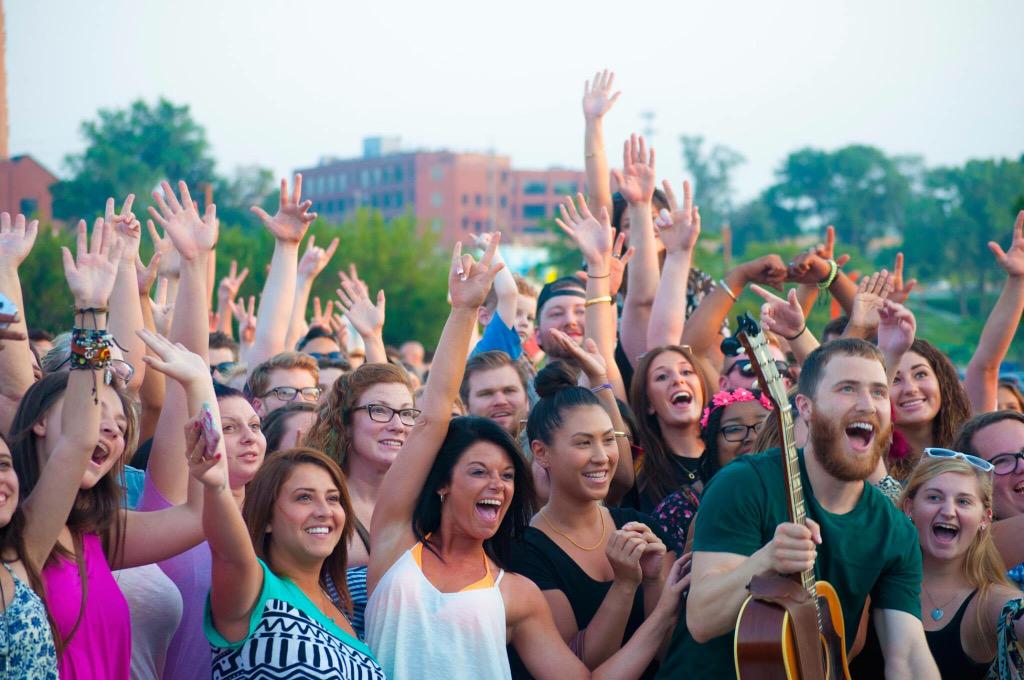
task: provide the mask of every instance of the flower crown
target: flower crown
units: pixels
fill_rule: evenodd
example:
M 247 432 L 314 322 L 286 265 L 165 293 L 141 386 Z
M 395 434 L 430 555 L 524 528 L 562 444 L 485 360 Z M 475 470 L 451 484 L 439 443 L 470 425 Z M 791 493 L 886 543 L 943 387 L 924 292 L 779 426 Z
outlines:
M 710 405 L 705 408 L 700 423 L 701 429 L 706 429 L 709 421 L 710 416 L 714 411 L 732 404 L 754 401 L 758 401 L 765 409 L 770 411 L 774 409 L 774 405 L 765 393 L 762 392 L 759 396 L 755 396 L 752 392 L 744 388 L 738 388 L 731 390 L 721 390 L 712 397 Z

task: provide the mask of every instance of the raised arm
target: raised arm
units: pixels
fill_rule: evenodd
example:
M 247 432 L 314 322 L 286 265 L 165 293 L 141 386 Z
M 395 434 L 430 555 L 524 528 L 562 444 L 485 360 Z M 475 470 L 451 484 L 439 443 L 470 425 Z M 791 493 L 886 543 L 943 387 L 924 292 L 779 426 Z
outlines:
M 966 369 L 965 386 L 975 414 L 996 410 L 997 403 L 999 367 L 1009 348 L 1020 322 L 1021 315 L 1024 310 L 1024 209 L 1018 213 L 1014 226 L 1011 247 L 1005 252 L 997 242 L 989 242 L 988 246 L 1000 266 L 1007 274 L 1006 282 L 985 324 L 975 352 Z
M 857 291 L 851 307 L 849 321 L 842 336 L 870 340 L 875 336 L 879 325 L 879 310 L 883 307 L 884 303 L 893 290 L 892 280 L 887 270 L 884 269 L 869 276 L 862 276 L 857 285 Z
M 294 304 L 299 246 L 309 226 L 318 216 L 310 211 L 312 200 L 301 201 L 302 175 L 295 174 L 293 192 L 289 194 L 287 180 L 282 178 L 278 212 L 272 217 L 257 205 L 251 208 L 275 238 L 275 247 L 260 303 L 254 343 L 246 359 L 250 369 L 286 349 L 285 343 L 288 327 L 282 320 L 290 318 L 290 305 Z
M 104 218 L 105 222 L 112 224 L 124 242 L 124 251 L 118 267 L 118 274 L 109 302 L 109 330 L 124 351 L 124 359 L 136 369 L 127 386 L 128 393 L 137 397 L 145 376 L 145 367 L 141 360 L 146 350 L 135 333 L 144 325 L 138 294 L 138 276 L 136 265 L 141 237 L 141 223 L 131 211 L 135 196 L 129 193 L 124 202 L 120 213 L 115 213 L 115 203 L 113 198 L 108 198 L 105 205 Z
M 228 275 L 222 278 L 217 288 L 217 330 L 224 333 L 230 337 L 234 337 L 232 320 L 233 316 L 232 303 L 237 297 L 241 286 L 247 277 L 249 272 L 247 266 L 239 273 L 237 269 L 237 261 L 232 260 Z
M 0 374 L 3 378 L 0 382 L 0 428 L 4 432 L 9 431 L 21 397 L 35 381 L 32 369 L 33 361 L 30 347 L 27 338 L 26 312 L 23 299 L 18 269 L 31 250 L 38 232 L 38 220 L 27 221 L 20 213 L 12 220 L 10 214 L 0 212 L 0 293 L 8 299 L 18 311 L 18 317 L 7 326 L 9 333 L 23 336 L 21 340 L 11 339 L 4 343 L 4 351 L 0 353 Z M 0 310 L 10 314 L 10 309 Z
M 665 181 L 663 185 L 671 210 L 663 209 L 655 222 L 655 228 L 666 249 L 666 255 L 661 274 L 661 278 L 654 301 L 647 333 L 647 349 L 680 343 L 684 328 L 688 280 L 693 251 L 700 232 L 700 215 L 697 207 L 693 205 L 691 188 L 688 180 L 683 183 L 684 200 L 681 208 L 677 207 L 676 199 L 669 182 Z
M 910 348 L 915 338 L 916 332 L 916 319 L 908 308 L 891 300 L 885 300 L 879 311 L 880 322 L 877 331 L 877 337 L 878 345 L 885 358 L 886 371 L 888 383 L 891 386 L 899 367 L 900 362 L 903 356 Z
M 479 306 L 483 303 L 499 265 L 492 265 L 494 253 L 500 240 L 500 233 L 496 233 L 488 249 L 478 264 L 470 255 L 463 255 L 461 241 L 455 244 L 450 268 L 448 285 L 452 308 L 441 335 L 423 395 L 417 405 L 422 411 L 421 419 L 412 430 L 383 481 L 371 524 L 371 542 L 373 546 L 368 577 L 369 589 L 415 540 L 412 530 L 412 520 L 415 504 L 448 430 L 452 410 L 464 373 L 470 338 Z
M 578 194 L 579 211 L 570 197 L 559 207 L 561 218 L 556 218 L 556 222 L 562 230 L 574 240 L 588 266 L 588 274 L 586 282 L 585 335 L 594 341 L 604 361 L 607 382 L 612 386 L 613 394 L 624 402 L 627 398 L 624 385 L 614 357 L 616 342 L 616 320 L 614 302 L 610 287 L 612 261 L 613 233 L 606 210 L 601 209 L 597 217 L 591 214 L 581 194 Z
M 342 287 L 336 290 L 340 304 L 346 316 L 355 328 L 364 342 L 366 349 L 366 363 L 388 363 L 382 334 L 385 318 L 386 298 L 383 290 L 378 291 L 375 305 L 369 298 L 369 291 L 366 283 L 358 278 L 358 273 L 354 264 L 350 264 L 350 270 L 348 274 L 343 271 L 338 272 Z
M 315 279 L 327 265 L 337 248 L 339 242 L 339 238 L 334 238 L 326 249 L 315 246 L 315 235 L 310 235 L 306 250 L 298 264 L 295 291 L 295 296 L 285 346 L 289 350 L 293 348 L 308 329 L 305 318 L 310 296 Z
M 494 265 L 503 264 L 495 277 L 493 287 L 497 301 L 495 312 L 507 328 L 514 329 L 515 325 L 518 300 L 518 287 L 510 269 L 504 266 L 504 262 L 499 249 L 494 256 Z M 478 235 L 472 235 L 476 246 L 482 251 L 486 251 L 493 235 L 486 232 Z
M 624 303 L 620 336 L 623 348 L 630 362 L 635 365 L 641 355 L 646 351 L 647 329 L 658 285 L 659 271 L 656 240 L 652 219 L 652 201 L 656 180 L 653 148 L 648 152 L 644 138 L 633 135 L 624 145 L 623 171 L 612 172 L 621 193 L 628 203 L 628 213 L 630 224 L 630 244 L 635 250 L 632 262 L 626 271 L 628 287 Z
M 785 300 L 775 295 L 758 285 L 751 285 L 751 290 L 765 301 L 761 308 L 761 323 L 765 328 L 786 340 L 793 352 L 798 364 L 802 364 L 805 358 L 820 345 L 807 326 L 803 311 L 800 305 L 796 288 L 791 288 Z
M 611 192 L 609 170 L 604 140 L 603 123 L 604 116 L 614 105 L 621 93 L 613 91 L 614 73 L 605 70 L 596 73 L 592 81 L 585 81 L 582 105 L 585 121 L 585 137 L 584 144 L 586 179 L 589 198 L 587 202 L 597 211 L 604 207 L 611 215 L 613 202 Z
M 219 226 L 214 205 L 208 205 L 204 216 L 199 215 L 185 182 L 179 182 L 180 201 L 168 183 L 162 182 L 162 193 L 154 192 L 155 208 L 150 206 L 150 213 L 164 229 L 180 257 L 180 280 L 169 337 L 172 342 L 180 343 L 205 361 L 208 354 L 209 327 L 207 282 L 208 278 L 207 264 L 210 254 L 217 242 Z M 155 488 L 171 505 L 185 501 L 189 472 L 180 455 L 184 447 L 182 428 L 188 417 L 187 398 L 180 383 L 165 384 L 165 394 L 153 441 L 148 470 Z
M 94 393 L 95 387 L 104 381 L 104 371 L 88 367 L 78 368 L 73 366 L 68 378 L 61 415 L 61 435 L 52 453 L 45 462 L 38 482 L 23 505 L 25 515 L 24 542 L 28 556 L 36 566 L 45 564 L 56 541 L 67 521 L 89 461 L 98 444 L 100 425 L 100 405 Z M 106 331 L 106 312 L 78 311 L 106 309 L 118 272 L 118 264 L 125 246 L 109 223 L 97 218 L 89 244 L 87 240 L 86 222 L 79 221 L 75 259 L 67 248 L 62 249 L 65 276 L 74 299 L 75 309 L 75 329 Z

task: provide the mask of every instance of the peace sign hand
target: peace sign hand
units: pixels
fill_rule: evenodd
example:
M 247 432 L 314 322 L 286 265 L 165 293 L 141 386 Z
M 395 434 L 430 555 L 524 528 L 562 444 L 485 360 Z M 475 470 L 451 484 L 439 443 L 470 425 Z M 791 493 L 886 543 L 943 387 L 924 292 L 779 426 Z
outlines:
M 299 263 L 297 272 L 298 278 L 307 281 L 313 280 L 326 267 L 337 248 L 339 243 L 339 238 L 334 238 L 329 245 L 326 250 L 315 246 L 315 235 L 311 235 L 307 245 L 307 248 Z
M 239 342 L 244 347 L 248 347 L 254 344 L 257 321 L 255 306 L 255 296 L 249 296 L 248 301 L 248 307 L 241 298 L 237 302 L 229 301 L 232 313 L 237 320 L 239 325 Z
M 222 278 L 218 286 L 218 298 L 227 302 L 236 298 L 241 286 L 249 274 L 249 270 L 246 266 L 240 273 L 237 270 L 237 261 L 232 260 L 230 266 L 228 275 Z
M 493 261 L 496 251 L 501 239 L 501 232 L 495 232 L 486 251 L 478 263 L 470 254 L 463 254 L 461 240 L 454 245 L 449 278 L 449 293 L 453 308 L 458 309 L 477 310 L 483 303 L 497 273 L 504 267 L 503 263 Z
M 317 213 L 308 211 L 312 206 L 312 200 L 301 201 L 302 175 L 297 173 L 294 177 L 294 192 L 289 196 L 287 180 L 282 178 L 279 199 L 279 207 L 277 213 L 272 217 L 259 206 L 251 206 L 250 211 L 257 215 L 264 225 L 274 236 L 276 240 L 286 243 L 299 244 L 303 238 L 310 224 L 317 218 Z
M 668 252 L 692 252 L 699 236 L 701 227 L 699 209 L 693 205 L 691 186 L 688 180 L 683 182 L 684 198 L 682 208 L 678 207 L 676 198 L 669 182 L 664 180 L 663 185 L 670 209 L 662 209 L 658 217 L 654 220 L 655 232 L 660 238 Z
M 126 245 L 122 257 L 124 262 L 135 264 L 138 257 L 139 247 L 141 240 L 141 225 L 139 221 L 131 210 L 135 199 L 135 194 L 128 194 L 124 202 L 120 214 L 115 213 L 115 203 L 112 197 L 108 198 L 105 205 L 104 218 L 105 223 L 110 224 L 117 230 Z

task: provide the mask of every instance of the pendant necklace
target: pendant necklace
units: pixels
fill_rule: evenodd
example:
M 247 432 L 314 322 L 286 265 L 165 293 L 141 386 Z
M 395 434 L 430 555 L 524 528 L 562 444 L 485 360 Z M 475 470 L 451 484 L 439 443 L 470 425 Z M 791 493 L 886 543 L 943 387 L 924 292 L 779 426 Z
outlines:
M 933 620 L 937 622 L 941 620 L 944 616 L 944 608 L 956 599 L 958 593 L 954 593 L 954 596 L 940 606 L 936 606 L 931 610 L 930 615 Z M 935 605 L 935 601 L 928 590 L 923 581 L 922 582 L 922 586 L 932 604 Z
M 691 483 L 695 481 L 700 476 L 702 478 L 703 474 L 697 475 L 703 472 L 703 454 L 696 458 L 686 458 L 679 456 L 672 456 L 676 464 L 686 476 Z M 693 463 L 692 469 L 688 463 Z

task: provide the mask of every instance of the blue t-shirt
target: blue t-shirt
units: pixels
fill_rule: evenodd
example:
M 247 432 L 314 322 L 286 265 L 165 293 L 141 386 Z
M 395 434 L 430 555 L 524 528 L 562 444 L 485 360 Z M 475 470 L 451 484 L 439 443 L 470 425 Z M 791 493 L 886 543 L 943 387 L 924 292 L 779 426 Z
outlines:
M 519 359 L 523 352 L 520 338 L 514 328 L 508 327 L 496 311 L 491 320 L 487 325 L 481 338 L 471 352 L 471 356 L 487 351 L 496 350 L 503 351 L 515 361 Z
M 213 625 L 210 601 L 208 596 L 204 624 L 204 632 L 213 649 L 212 679 L 268 678 L 312 678 L 386 680 L 383 672 L 367 645 L 343 630 L 321 612 L 295 584 L 274 574 L 261 559 L 264 586 L 250 617 L 248 636 L 234 644 L 223 638 Z

